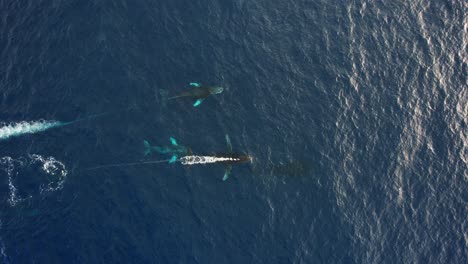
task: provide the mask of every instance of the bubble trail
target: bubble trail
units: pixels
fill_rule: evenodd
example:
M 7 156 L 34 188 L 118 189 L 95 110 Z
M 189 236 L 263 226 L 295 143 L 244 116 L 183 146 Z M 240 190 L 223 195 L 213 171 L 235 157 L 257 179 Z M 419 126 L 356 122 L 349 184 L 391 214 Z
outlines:
M 0 140 L 4 140 L 8 139 L 12 137 L 20 136 L 26 134 L 32 134 L 44 131 L 52 128 L 57 127 L 64 125 L 62 122 L 56 121 L 50 121 L 42 120 L 40 121 L 35 121 L 29 122 L 23 121 L 18 123 L 14 123 L 6 124 L 4 122 L 0 128 Z
M 38 195 L 43 195 L 57 191 L 63 188 L 68 172 L 66 167 L 61 161 L 57 160 L 53 157 L 44 157 L 37 154 L 33 154 L 25 157 L 14 158 L 7 156 L 0 158 L 0 178 L 5 172 L 7 177 L 8 193 L 8 199 L 0 199 L 1 200 L 6 200 L 9 205 L 13 207 L 22 202 Z M 27 172 L 29 169 L 34 170 L 34 174 L 29 175 L 34 177 L 34 184 L 28 182 L 30 179 Z
M 121 163 L 104 165 L 93 167 L 87 168 L 83 170 L 94 170 L 106 168 L 115 167 L 121 167 L 139 165 L 148 164 L 152 164 L 165 163 L 170 161 L 170 159 L 165 159 L 167 160 L 148 161 L 141 162 L 125 163 Z

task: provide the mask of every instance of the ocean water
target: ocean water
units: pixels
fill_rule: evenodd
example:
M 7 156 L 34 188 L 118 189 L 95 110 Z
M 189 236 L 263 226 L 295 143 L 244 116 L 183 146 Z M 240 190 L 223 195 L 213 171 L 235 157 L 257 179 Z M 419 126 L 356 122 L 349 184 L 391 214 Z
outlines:
M 0 0 L 0 131 L 13 137 L 0 138 L 0 263 L 468 263 L 468 191 L 467 84 L 468 4 L 461 0 L 397 1 L 262 0 L 204 1 L 172 0 L 148 1 Z M 221 164 L 187 167 L 162 163 L 86 170 L 91 167 L 109 164 L 167 159 L 164 155 L 143 156 L 143 139 L 154 145 L 168 145 L 171 136 L 200 155 L 226 151 L 225 134 L 229 134 L 235 151 L 252 155 L 254 163 L 235 165 L 229 180 L 222 182 L 224 168 Z M 189 82 L 223 86 L 224 93 L 207 98 L 199 107 L 192 107 L 193 100 L 161 101 L 160 92 L 176 93 L 187 89 Z M 55 124 L 82 120 L 63 127 L 30 127 L 26 124 Z M 107 113 L 97 118 L 85 118 L 100 113 Z

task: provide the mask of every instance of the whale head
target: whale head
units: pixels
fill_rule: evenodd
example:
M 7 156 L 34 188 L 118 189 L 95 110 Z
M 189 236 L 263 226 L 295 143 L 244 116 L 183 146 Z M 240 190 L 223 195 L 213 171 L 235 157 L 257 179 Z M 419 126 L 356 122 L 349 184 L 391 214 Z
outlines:
M 222 87 L 211 87 L 209 88 L 210 94 L 219 94 L 223 92 L 224 88 Z

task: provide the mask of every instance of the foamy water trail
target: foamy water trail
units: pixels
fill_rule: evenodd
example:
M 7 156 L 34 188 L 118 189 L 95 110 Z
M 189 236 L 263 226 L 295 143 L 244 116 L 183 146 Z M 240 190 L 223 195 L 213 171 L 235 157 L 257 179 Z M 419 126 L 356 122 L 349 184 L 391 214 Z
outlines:
M 45 157 L 35 154 L 24 157 L 14 158 L 8 156 L 0 158 L 0 183 L 8 185 L 8 193 L 0 193 L 0 201 L 6 201 L 9 206 L 14 207 L 22 202 L 35 197 L 39 197 L 52 192 L 59 190 L 63 187 L 68 172 L 64 164 L 53 157 Z M 8 249 L 1 234 L 3 230 L 2 225 L 2 219 L 0 219 L 0 263 L 11 263 L 7 251 Z
M 62 188 L 65 181 L 65 178 L 68 173 L 66 169 L 64 164 L 57 160 L 53 157 L 49 157 L 45 158 L 36 154 L 30 156 L 34 162 L 38 162 L 43 165 L 41 165 L 41 169 L 48 175 L 54 176 L 57 180 L 53 181 L 49 181 L 45 183 L 41 184 L 40 189 L 41 194 L 43 193 L 56 191 Z
M 57 127 L 67 124 L 57 121 L 38 120 L 40 121 L 33 121 L 29 122 L 23 121 L 16 123 L 0 123 L 0 140 L 10 139 L 9 138 L 26 134 L 32 134 L 40 132 L 47 130 L 51 128 Z
M 9 192 L 7 201 L 10 206 L 15 206 L 22 201 L 41 195 L 56 191 L 62 188 L 68 173 L 64 164 L 52 157 L 45 157 L 35 154 L 33 154 L 27 157 L 22 157 L 15 159 L 8 157 L 4 157 L 0 158 L 0 171 L 4 171 L 7 177 L 6 182 L 8 185 Z M 30 174 L 34 171 L 34 175 Z
M 188 165 L 203 164 L 207 164 L 220 162 L 229 161 L 239 161 L 239 159 L 228 157 L 224 157 L 204 156 L 196 156 L 192 155 L 194 156 L 185 156 L 180 158 L 179 161 L 180 161 L 182 165 Z

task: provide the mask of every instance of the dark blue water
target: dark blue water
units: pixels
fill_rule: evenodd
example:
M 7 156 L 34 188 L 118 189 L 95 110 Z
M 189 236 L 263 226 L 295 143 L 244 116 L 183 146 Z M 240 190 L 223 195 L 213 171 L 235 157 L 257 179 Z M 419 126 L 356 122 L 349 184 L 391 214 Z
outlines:
M 467 131 L 468 101 L 467 76 L 467 5 L 462 1 L 254 1 L 248 0 L 226 1 L 80 1 L 0 0 L 0 130 L 40 120 L 68 122 L 98 113 L 110 114 L 37 133 L 0 140 L 0 263 L 466 263 L 468 259 Z M 254 163 L 235 166 L 228 181 L 221 181 L 225 168 L 218 164 L 194 167 L 164 164 L 84 170 L 97 165 L 169 158 L 161 155 L 143 157 L 143 139 L 155 145 L 167 145 L 171 136 L 200 155 L 226 151 L 224 135 L 229 133 L 235 150 L 253 155 Z M 187 89 L 189 81 L 222 86 L 225 92 L 208 98 L 197 108 L 192 107 L 194 100 L 184 99 L 162 103 L 160 91 L 175 93 Z

